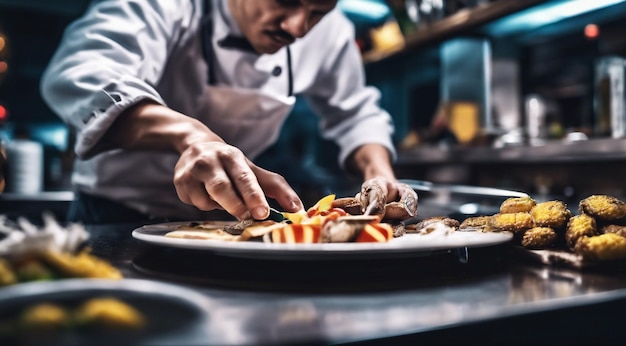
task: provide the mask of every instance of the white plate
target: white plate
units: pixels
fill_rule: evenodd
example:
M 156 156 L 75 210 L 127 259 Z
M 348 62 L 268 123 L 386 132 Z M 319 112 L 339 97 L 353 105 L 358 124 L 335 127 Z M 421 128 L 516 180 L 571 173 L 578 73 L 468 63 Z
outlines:
M 139 311 L 146 319 L 146 326 L 139 331 L 130 335 L 109 330 L 104 333 L 100 331 L 89 331 L 70 328 L 46 336 L 46 340 L 32 339 L 30 334 L 7 335 L 0 333 L 0 345 L 7 341 L 29 344 L 61 345 L 66 344 L 115 344 L 126 343 L 139 345 L 159 343 L 186 344 L 201 344 L 207 337 L 205 326 L 208 320 L 209 302 L 204 296 L 197 292 L 177 285 L 138 279 L 111 280 L 107 279 L 63 279 L 51 281 L 23 283 L 0 288 L 0 322 L 8 323 L 27 308 L 39 303 L 54 303 L 71 311 L 80 304 L 91 298 L 102 297 L 112 297 L 125 301 Z
M 508 242 L 514 236 L 508 232 L 490 233 L 457 231 L 447 235 L 433 234 L 426 235 L 414 234 L 405 234 L 386 243 L 336 243 L 302 244 L 283 244 L 265 243 L 258 241 L 246 241 L 238 242 L 215 240 L 171 238 L 164 235 L 169 232 L 175 230 L 182 225 L 189 225 L 191 222 L 180 222 L 150 225 L 145 225 L 132 231 L 133 237 L 142 241 L 157 245 L 180 248 L 206 250 L 223 255 L 252 258 L 309 259 L 336 257 L 358 258 L 364 256 L 387 256 L 428 254 L 437 251 L 454 249 L 492 246 Z

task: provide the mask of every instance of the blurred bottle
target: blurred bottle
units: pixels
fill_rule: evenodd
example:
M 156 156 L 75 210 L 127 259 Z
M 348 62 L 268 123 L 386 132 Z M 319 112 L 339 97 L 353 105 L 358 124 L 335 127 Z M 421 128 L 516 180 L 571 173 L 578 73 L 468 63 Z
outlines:
M 35 194 L 43 191 L 43 147 L 41 143 L 27 139 L 14 139 L 6 143 L 7 177 L 7 192 L 26 194 Z
M 625 109 L 626 95 L 624 87 L 626 74 L 625 73 L 625 58 L 614 56 L 600 58 L 595 65 L 595 97 L 594 101 L 595 117 L 594 132 L 596 136 L 610 136 L 614 138 L 622 138 L 626 137 L 626 113 Z
M 6 152 L 4 144 L 4 141 L 0 141 L 0 193 L 4 191 L 6 184 L 5 178 L 6 174 L 6 162 L 7 164 L 6 156 Z
M 417 8 L 411 7 L 413 2 L 405 0 L 385 0 L 391 10 L 395 18 L 402 33 L 405 37 L 411 35 L 417 29 L 416 24 L 415 18 L 417 18 L 417 13 L 416 15 Z
M 385 0 L 392 11 L 402 31 L 405 36 L 409 35 L 419 29 L 419 27 L 426 26 L 438 20 L 442 19 L 445 15 L 445 0 Z
M 526 132 L 530 144 L 535 145 L 542 144 L 547 137 L 546 114 L 546 102 L 540 95 L 534 94 L 529 94 L 525 99 L 526 130 Z

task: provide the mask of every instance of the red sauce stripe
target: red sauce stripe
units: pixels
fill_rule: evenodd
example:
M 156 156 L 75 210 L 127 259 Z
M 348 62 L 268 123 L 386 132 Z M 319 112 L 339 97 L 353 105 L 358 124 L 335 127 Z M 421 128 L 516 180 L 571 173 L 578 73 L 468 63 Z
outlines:
M 363 229 L 357 237 L 356 242 L 385 242 L 390 241 L 393 235 L 393 231 L 390 225 L 386 224 L 367 224 Z
M 275 243 L 314 243 L 318 242 L 321 231 L 321 225 L 292 224 L 281 228 L 277 229 L 272 232 L 272 241 Z

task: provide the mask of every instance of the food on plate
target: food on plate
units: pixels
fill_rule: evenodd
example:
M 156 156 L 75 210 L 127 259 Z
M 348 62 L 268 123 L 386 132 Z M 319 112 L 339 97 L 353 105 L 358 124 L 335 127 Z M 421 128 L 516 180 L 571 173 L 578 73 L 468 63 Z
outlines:
M 321 235 L 321 225 L 292 224 L 291 225 L 283 226 L 272 231 L 269 235 L 271 235 L 271 242 L 276 243 L 318 243 Z
M 460 224 L 458 220 L 445 216 L 432 216 L 424 219 L 413 225 L 406 226 L 406 232 L 409 233 L 432 234 L 430 233 L 447 234 L 456 231 L 459 227 Z
M 600 228 L 600 233 L 614 233 L 619 235 L 623 237 L 626 237 L 626 226 L 622 225 L 610 224 L 609 225 L 605 225 Z
M 531 228 L 535 226 L 532 216 L 526 212 L 519 212 L 515 213 L 508 213 L 504 214 L 498 213 L 491 216 L 488 226 L 491 231 L 506 231 L 511 232 L 518 235 L 523 233 L 526 230 Z
M 621 259 L 626 258 L 626 238 L 623 237 L 614 233 L 607 233 L 589 237 L 583 237 L 579 239 L 574 248 L 574 252 L 580 255 L 585 259 L 602 261 L 606 260 Z
M 505 200 L 500 206 L 500 214 L 512 213 L 525 212 L 530 212 L 532 208 L 536 205 L 536 201 L 532 198 L 528 196 L 523 197 L 512 197 Z
M 17 222 L 11 220 L 0 214 L 0 232 L 5 234 L 0 243 L 0 286 L 15 284 L 22 282 L 82 277 L 87 278 L 97 278 L 118 279 L 122 278 L 121 272 L 107 262 L 92 254 L 90 248 L 85 245 L 89 235 L 81 224 L 73 224 L 63 227 L 56 222 L 51 214 L 43 213 L 44 227 L 35 226 L 23 218 L 18 218 Z
M 40 254 L 42 261 L 48 264 L 64 277 L 100 278 L 115 279 L 121 279 L 122 275 L 120 271 L 109 263 L 93 255 L 86 251 L 83 251 L 76 254 L 63 253 L 59 252 L 45 252 Z
M 583 199 L 579 203 L 579 209 L 581 213 L 587 214 L 601 220 L 612 221 L 622 219 L 626 217 L 626 203 L 623 201 L 613 196 L 605 195 L 592 195 Z
M 29 306 L 23 310 L 19 317 L 19 322 L 20 328 L 33 331 L 57 331 L 70 326 L 72 321 L 70 312 L 59 304 L 48 302 L 44 302 Z
M 236 241 L 241 237 L 234 235 L 230 234 L 222 229 L 203 229 L 197 226 L 190 226 L 190 229 L 184 228 L 185 229 L 180 229 L 167 233 L 168 237 L 176 238 L 191 239 L 219 240 L 228 241 Z
M 0 287 L 14 284 L 18 282 L 18 280 L 16 274 L 12 269 L 10 264 L 6 259 L 2 258 L 0 258 Z
M 626 258 L 626 203 L 616 197 L 608 195 L 592 195 L 579 201 L 578 215 L 572 215 L 565 202 L 557 200 L 537 202 L 530 198 L 509 198 L 500 205 L 500 213 L 490 216 L 489 225 L 484 229 L 488 231 L 505 230 L 515 232 L 517 244 L 528 249 L 535 250 L 549 249 L 569 252 L 579 255 L 582 259 L 590 261 L 604 261 L 608 260 Z M 480 221 L 473 218 L 468 218 L 461 227 L 467 227 Z M 534 203 L 530 211 L 521 211 L 526 209 Z
M 332 208 L 338 208 L 343 210 L 347 213 L 353 215 L 357 215 L 362 214 L 362 207 L 361 203 L 359 199 L 354 197 L 343 197 L 335 199 L 332 203 Z
M 402 222 L 398 223 L 391 224 L 392 228 L 393 237 L 396 238 L 403 236 L 406 232 L 406 225 Z
M 489 232 L 489 223 L 492 216 L 484 215 L 479 216 L 469 217 L 462 221 L 458 228 L 461 230 L 470 231 L 474 231 Z
M 223 229 L 226 233 L 233 235 L 241 235 L 247 228 L 259 226 L 268 226 L 274 224 L 277 220 L 264 220 L 244 219 L 232 225 L 225 225 Z M 271 212 L 269 216 L 272 216 Z M 281 219 L 277 221 L 282 221 L 282 219 Z
M 359 232 L 354 240 L 356 242 L 386 242 L 390 241 L 393 237 L 393 229 L 390 224 L 380 223 L 372 223 L 364 225 L 363 229 Z
M 120 336 L 130 336 L 129 332 L 136 332 L 145 329 L 149 317 L 132 305 L 116 297 L 97 295 L 89 298 L 50 300 L 45 300 L 27 303 L 23 306 L 17 306 L 12 314 L 5 314 L 0 321 L 0 340 L 9 342 L 11 344 L 42 344 L 49 345 L 80 344 L 79 339 L 96 336 L 106 338 L 121 332 Z M 89 331 L 105 332 L 103 334 L 90 334 Z M 100 343 L 93 338 L 90 343 Z
M 394 202 L 386 203 L 385 210 L 383 216 L 383 221 L 392 221 L 405 220 L 415 215 L 412 211 L 413 209 L 411 205 L 413 199 L 407 199 L 403 201 Z
M 530 213 L 535 225 L 541 227 L 549 227 L 555 229 L 563 229 L 567 224 L 572 214 L 564 202 L 557 200 L 552 200 L 538 203 L 531 209 Z
M 75 313 L 75 319 L 78 325 L 112 328 L 119 329 L 141 329 L 146 323 L 145 318 L 141 312 L 127 303 L 119 299 L 111 297 L 98 297 L 89 299 L 81 304 L 77 309 Z
M 374 216 L 348 216 L 329 220 L 322 225 L 319 242 L 325 243 L 344 242 L 356 241 L 385 242 L 389 241 L 393 235 L 393 231 L 391 225 L 377 223 L 378 217 Z
M 369 215 L 379 215 L 383 222 L 397 223 L 417 215 L 418 202 L 413 195 L 407 193 L 403 194 L 399 201 L 386 201 L 386 190 L 372 182 L 364 185 L 363 190 L 355 197 L 347 197 L 339 198 L 332 202 L 332 207 L 341 209 L 351 215 L 361 215 L 365 213 Z M 370 210 L 367 210 L 369 206 Z
M 586 214 L 580 214 L 574 216 L 570 218 L 566 228 L 565 235 L 566 246 L 571 250 L 573 250 L 576 244 L 581 237 L 588 237 L 593 236 L 598 234 L 597 224 L 594 218 Z
M 541 249 L 551 247 L 556 244 L 557 237 L 557 233 L 554 229 L 547 227 L 533 227 L 523 232 L 521 241 L 521 245 L 526 248 L 533 249 Z
M 236 231 L 225 231 L 226 225 L 216 226 L 210 222 L 181 225 L 176 229 L 165 234 L 166 237 L 193 239 L 224 240 L 231 241 L 261 241 L 273 243 L 318 243 L 341 242 L 386 242 L 394 237 L 394 225 L 381 222 L 381 215 L 351 215 L 338 206 L 347 206 L 353 211 L 357 202 L 360 207 L 361 205 L 356 198 L 349 199 L 345 198 L 336 203 L 335 195 L 331 194 L 322 198 L 312 207 L 304 211 L 294 213 L 282 212 L 280 217 L 270 220 L 238 222 Z

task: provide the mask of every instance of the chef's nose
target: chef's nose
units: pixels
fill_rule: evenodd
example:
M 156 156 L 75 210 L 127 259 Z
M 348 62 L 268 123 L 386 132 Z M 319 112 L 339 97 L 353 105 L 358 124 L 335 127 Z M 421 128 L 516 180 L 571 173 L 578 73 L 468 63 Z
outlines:
M 290 12 L 285 19 L 281 22 L 281 29 L 287 32 L 291 35 L 296 38 L 301 38 L 308 32 L 309 28 L 308 22 L 309 18 L 309 14 L 307 10 L 302 8 L 298 8 Z

